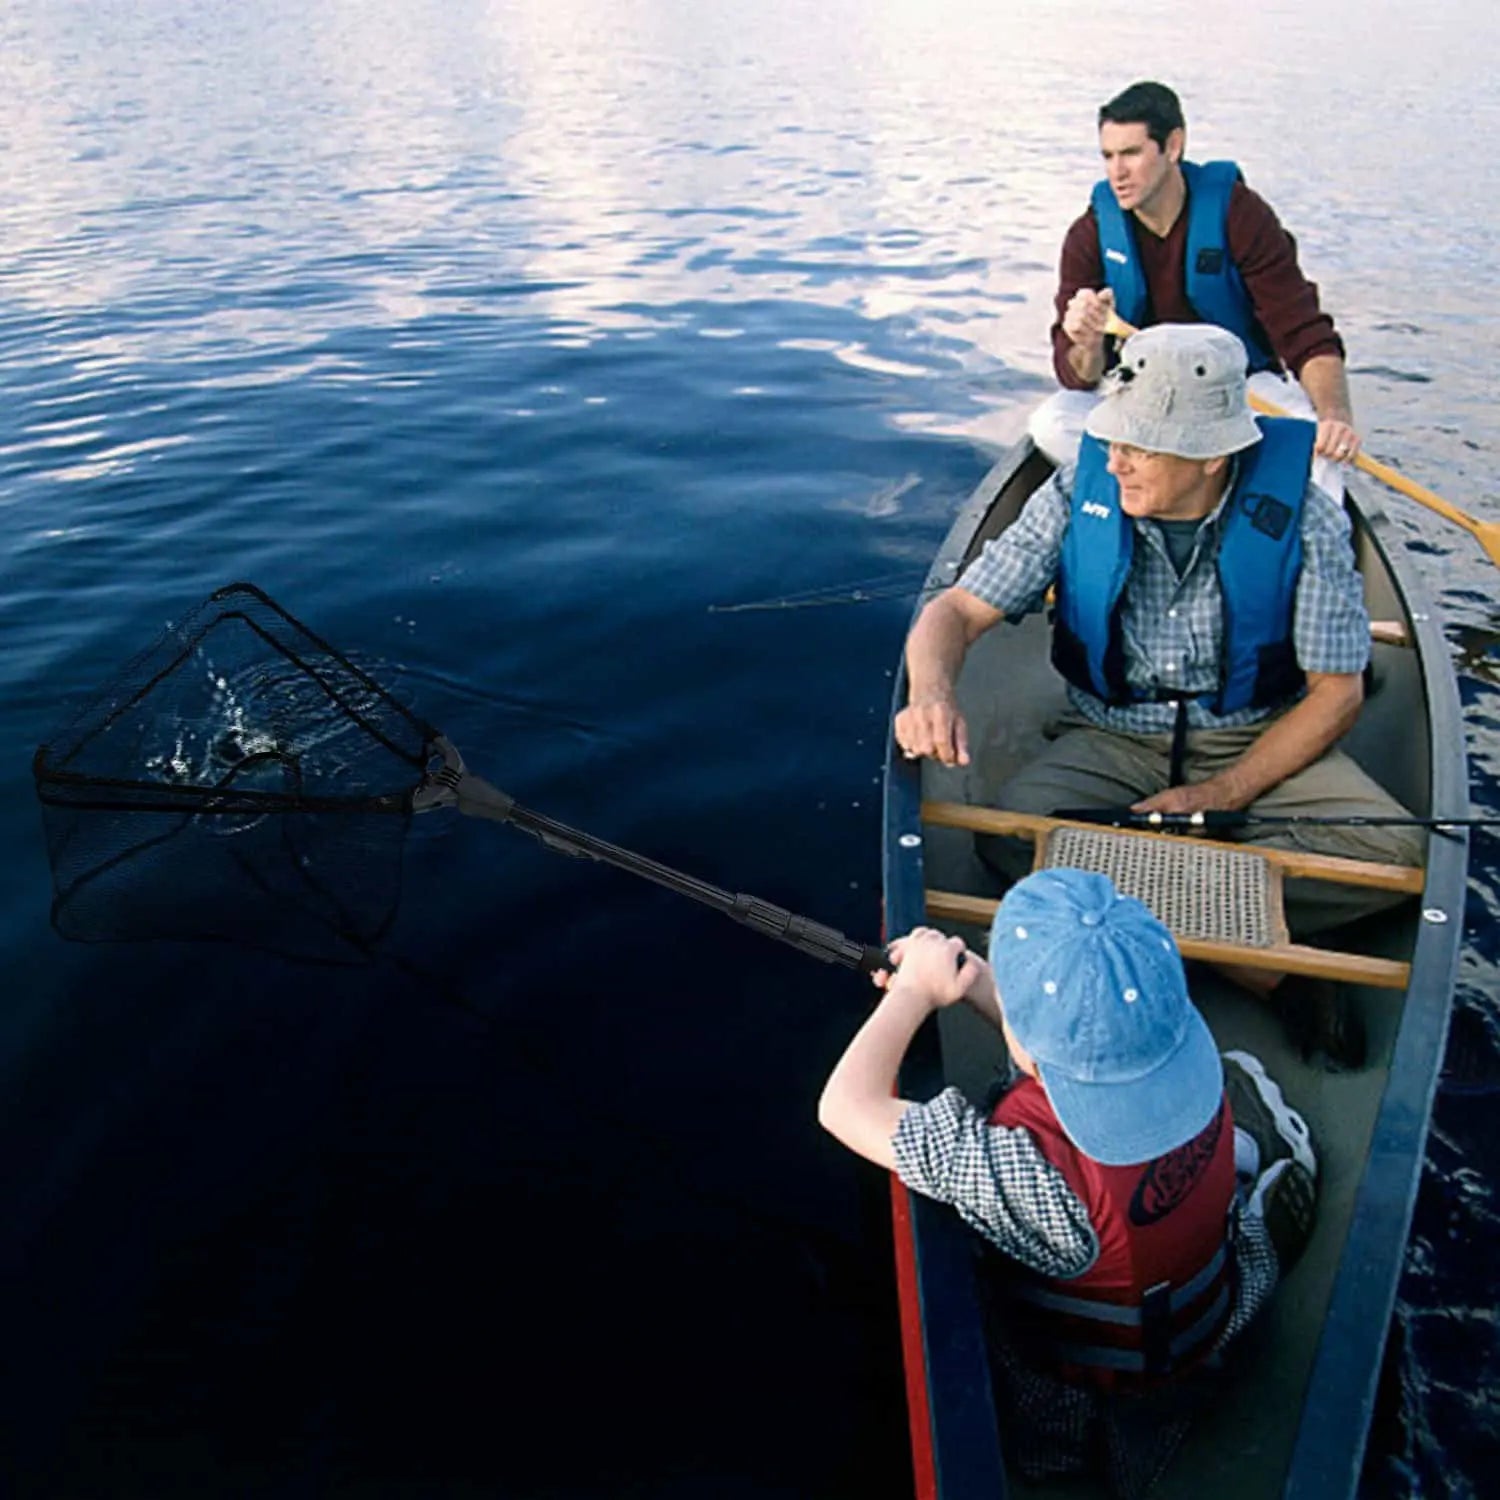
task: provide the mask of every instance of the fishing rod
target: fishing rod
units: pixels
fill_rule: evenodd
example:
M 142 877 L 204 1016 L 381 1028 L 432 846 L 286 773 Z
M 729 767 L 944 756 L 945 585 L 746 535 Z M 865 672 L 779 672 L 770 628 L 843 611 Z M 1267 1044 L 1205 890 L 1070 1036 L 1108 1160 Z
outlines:
M 1316 826 L 1359 827 L 1399 826 L 1426 827 L 1441 832 L 1463 828 L 1487 828 L 1500 826 L 1500 816 L 1421 817 L 1414 815 L 1355 815 L 1333 816 L 1301 815 L 1262 815 L 1230 810 L 1203 810 L 1190 813 L 1139 811 L 1129 808 L 1088 808 L 1057 809 L 1051 816 L 1061 820 L 1136 830 L 1211 833 L 1236 831 L 1252 826 Z
M 809 590 L 773 598 L 735 603 L 708 605 L 707 613 L 723 614 L 830 607 L 914 597 L 923 592 L 927 574 L 908 570 L 898 574 L 884 575 L 839 586 Z

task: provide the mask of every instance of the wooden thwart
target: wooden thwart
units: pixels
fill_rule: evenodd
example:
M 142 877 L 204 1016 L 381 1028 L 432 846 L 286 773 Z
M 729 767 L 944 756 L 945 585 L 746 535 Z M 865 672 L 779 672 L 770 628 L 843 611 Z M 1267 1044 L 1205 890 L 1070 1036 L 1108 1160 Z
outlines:
M 1410 982 L 1410 965 L 1406 962 L 1297 944 L 1287 938 L 1280 888 L 1284 877 L 1312 878 L 1364 887 L 1414 893 L 1422 889 L 1423 871 L 1406 867 L 1309 854 L 1299 851 L 1177 837 L 1153 832 L 1111 829 L 1106 831 L 1111 839 L 1166 839 L 1194 850 L 1215 849 L 1258 860 L 1265 868 L 1265 896 L 1271 917 L 1271 940 L 1263 944 L 1227 941 L 1179 932 L 1174 933 L 1184 957 L 1275 972 L 1302 974 L 1383 988 L 1404 990 Z M 1041 851 L 1053 830 L 1075 828 L 1097 835 L 1105 832 L 1095 825 L 949 802 L 923 802 L 923 822 L 928 824 L 1031 839 Z M 926 891 L 926 906 L 930 917 L 979 926 L 989 926 L 998 903 L 993 899 L 940 890 Z M 1149 891 L 1133 893 L 1152 904 Z
M 1418 894 L 1423 889 L 1424 875 L 1420 868 L 1347 859 L 1295 850 L 1204 839 L 1192 836 L 1196 847 L 1219 848 L 1255 855 L 1280 868 L 1286 878 L 1322 879 L 1344 884 Z M 1094 829 L 1098 825 L 943 801 L 923 801 L 922 820 L 925 824 L 1039 840 L 1054 828 L 1067 827 Z M 1182 838 L 1178 835 L 1144 830 L 1112 830 L 1143 838 Z
M 1405 990 L 1410 982 L 1410 965 L 1404 962 L 1289 943 L 1258 947 L 1178 937 L 1178 945 L 1184 957 L 1275 972 L 1311 975 L 1381 988 Z M 997 900 L 928 888 L 925 907 L 931 918 L 988 928 L 998 904 Z

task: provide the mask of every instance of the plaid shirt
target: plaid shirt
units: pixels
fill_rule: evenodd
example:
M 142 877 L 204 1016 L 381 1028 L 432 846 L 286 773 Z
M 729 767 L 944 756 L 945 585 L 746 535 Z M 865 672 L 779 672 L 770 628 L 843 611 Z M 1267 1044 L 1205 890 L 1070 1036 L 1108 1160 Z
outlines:
M 1122 613 L 1126 678 L 1131 687 L 1151 692 L 1164 688 L 1209 695 L 1218 689 L 1223 637 L 1221 594 L 1215 562 L 1225 504 L 1223 499 L 1203 522 L 1184 573 L 1179 579 L 1158 526 L 1149 520 L 1134 519 L 1135 540 Z M 1308 484 L 1301 513 L 1302 562 L 1293 609 L 1293 643 L 1298 664 L 1309 673 L 1350 674 L 1362 672 L 1369 657 L 1369 624 L 1345 511 L 1316 486 Z M 1070 520 L 1072 469 L 1058 471 L 1033 494 L 1014 523 L 966 569 L 957 584 L 1013 621 L 1040 608 L 1057 576 L 1062 544 Z M 1144 702 L 1115 707 L 1069 684 L 1068 695 L 1076 711 L 1096 726 L 1127 734 L 1171 733 L 1176 710 L 1171 702 Z M 1188 700 L 1188 723 L 1195 728 L 1231 727 L 1257 722 L 1276 710 L 1252 707 L 1216 716 L 1198 698 Z

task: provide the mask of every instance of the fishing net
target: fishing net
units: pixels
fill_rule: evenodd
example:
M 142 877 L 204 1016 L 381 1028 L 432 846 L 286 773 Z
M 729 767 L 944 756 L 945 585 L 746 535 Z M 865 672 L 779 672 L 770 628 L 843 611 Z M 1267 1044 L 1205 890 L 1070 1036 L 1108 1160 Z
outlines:
M 403 843 L 411 815 L 440 808 L 511 824 L 557 852 L 604 862 L 682 894 L 820 960 L 872 972 L 889 964 L 884 951 L 745 893 L 731 893 L 532 811 L 468 771 L 455 745 L 401 704 L 368 674 L 248 582 L 222 588 L 166 632 L 34 755 L 33 772 L 44 817 L 54 888 L 52 923 L 64 937 L 80 940 L 218 939 L 320 962 L 362 963 L 390 925 L 399 901 Z
M 86 941 L 176 938 L 232 941 L 314 961 L 360 963 L 391 922 L 399 899 L 402 848 L 416 787 L 423 781 L 438 734 L 387 694 L 371 677 L 248 583 L 224 587 L 166 631 L 36 753 L 33 767 L 54 878 L 53 924 L 64 937 Z

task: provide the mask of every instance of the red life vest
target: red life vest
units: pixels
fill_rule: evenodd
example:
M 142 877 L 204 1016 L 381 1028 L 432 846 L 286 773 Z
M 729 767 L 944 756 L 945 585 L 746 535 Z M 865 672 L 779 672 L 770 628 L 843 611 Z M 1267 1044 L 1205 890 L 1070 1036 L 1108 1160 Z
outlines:
M 1072 1279 L 1044 1277 L 1008 1262 L 1001 1289 L 1008 1302 L 1006 1325 L 1037 1360 L 1066 1379 L 1110 1389 L 1137 1389 L 1158 1384 L 1198 1363 L 1212 1349 L 1230 1314 L 1233 1268 L 1226 1229 L 1235 1186 L 1233 1122 L 1226 1102 L 1200 1135 L 1165 1156 L 1130 1166 L 1106 1166 L 1084 1155 L 1066 1136 L 1039 1082 L 1026 1077 L 1004 1095 L 991 1113 L 991 1124 L 1026 1129 L 1086 1207 L 1099 1243 L 1099 1257 L 1085 1273 Z

